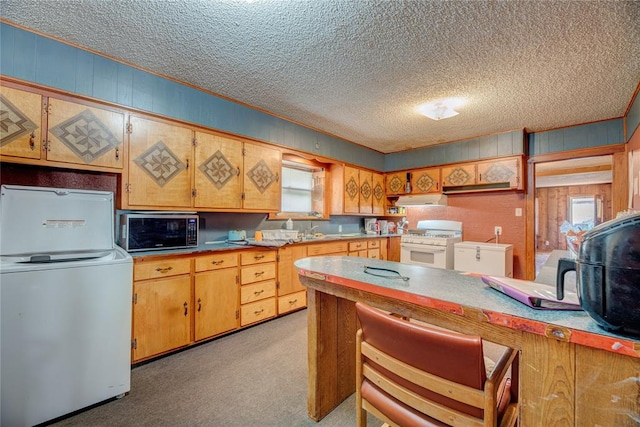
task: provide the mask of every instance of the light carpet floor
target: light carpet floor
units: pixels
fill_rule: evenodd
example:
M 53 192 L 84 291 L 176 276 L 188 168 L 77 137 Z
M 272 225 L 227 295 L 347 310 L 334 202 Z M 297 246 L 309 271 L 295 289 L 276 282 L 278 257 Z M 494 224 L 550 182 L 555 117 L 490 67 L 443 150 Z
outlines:
M 56 426 L 211 426 L 239 427 L 258 426 L 296 426 L 351 427 L 355 425 L 355 399 L 353 395 L 317 424 L 307 417 L 307 341 L 306 310 L 302 310 L 157 360 L 132 369 L 130 394 L 121 399 L 112 401 L 52 424 Z M 368 426 L 377 427 L 383 423 L 370 416 Z

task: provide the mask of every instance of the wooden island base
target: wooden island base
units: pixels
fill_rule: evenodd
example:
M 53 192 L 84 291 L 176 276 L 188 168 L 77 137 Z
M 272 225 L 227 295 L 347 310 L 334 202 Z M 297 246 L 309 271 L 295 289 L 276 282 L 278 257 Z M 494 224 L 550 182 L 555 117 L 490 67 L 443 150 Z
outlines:
M 303 284 L 307 286 L 308 316 L 308 360 L 309 364 L 308 411 L 311 419 L 319 421 L 355 391 L 355 335 L 357 328 L 355 301 L 362 301 L 372 306 L 459 332 L 480 335 L 483 339 L 519 350 L 519 364 L 514 367 L 514 397 L 520 401 L 520 426 L 640 426 L 640 344 L 637 339 L 632 342 L 637 353 L 631 356 L 572 342 L 568 339 L 572 330 L 549 324 L 545 332 L 526 332 L 526 323 L 515 327 L 512 319 L 508 326 L 500 325 L 499 319 L 490 319 L 484 310 L 421 298 L 402 298 L 385 291 L 379 287 L 358 283 L 352 287 L 348 280 L 300 269 L 301 265 L 297 263 Z

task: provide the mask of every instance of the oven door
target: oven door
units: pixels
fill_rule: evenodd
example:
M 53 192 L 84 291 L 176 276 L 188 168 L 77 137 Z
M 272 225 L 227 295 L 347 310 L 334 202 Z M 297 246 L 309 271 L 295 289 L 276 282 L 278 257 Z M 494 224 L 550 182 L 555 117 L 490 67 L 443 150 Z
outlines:
M 444 269 L 452 269 L 454 265 L 449 265 L 447 253 L 447 246 L 443 246 L 409 243 L 401 243 L 401 262 L 411 264 Z

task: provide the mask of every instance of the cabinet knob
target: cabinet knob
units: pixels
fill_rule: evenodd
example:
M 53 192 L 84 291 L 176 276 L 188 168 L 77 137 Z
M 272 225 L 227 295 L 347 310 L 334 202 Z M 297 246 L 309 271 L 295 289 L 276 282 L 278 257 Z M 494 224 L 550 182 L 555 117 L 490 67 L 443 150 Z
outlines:
M 115 149 L 115 159 L 118 160 L 120 159 L 120 152 L 119 147 Z
M 35 132 L 33 132 L 30 134 L 29 145 L 30 149 L 33 150 L 35 149 Z

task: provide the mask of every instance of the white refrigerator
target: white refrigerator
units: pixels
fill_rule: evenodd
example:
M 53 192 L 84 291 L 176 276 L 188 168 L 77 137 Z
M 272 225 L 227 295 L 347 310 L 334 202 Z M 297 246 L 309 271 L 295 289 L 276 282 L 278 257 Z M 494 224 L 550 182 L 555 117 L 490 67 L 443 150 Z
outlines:
M 49 421 L 99 402 L 122 395 L 130 390 L 131 303 L 133 266 L 131 256 L 114 244 L 114 206 L 112 193 L 91 191 L 2 185 L 0 196 L 0 425 L 5 426 L 29 426 Z

